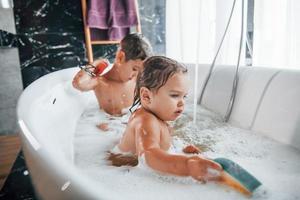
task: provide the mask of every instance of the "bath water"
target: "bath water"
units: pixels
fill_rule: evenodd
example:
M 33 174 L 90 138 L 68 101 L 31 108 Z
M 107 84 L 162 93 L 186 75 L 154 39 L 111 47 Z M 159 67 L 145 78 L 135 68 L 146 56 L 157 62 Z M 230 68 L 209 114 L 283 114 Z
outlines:
M 107 152 L 117 144 L 123 133 L 130 114 L 125 115 L 121 117 L 112 117 L 99 110 L 96 102 L 91 102 L 79 120 L 77 125 L 74 142 L 75 154 L 75 164 L 79 171 L 89 177 L 91 183 L 95 184 L 104 189 L 111 191 L 112 198 L 119 199 L 146 199 L 167 200 L 186 199 L 190 200 L 197 199 L 249 199 L 241 194 L 226 186 L 210 182 L 204 184 L 200 183 L 189 177 L 180 177 L 159 173 L 149 168 L 141 161 L 137 167 L 118 167 L 110 166 L 106 158 Z M 300 199 L 300 151 L 294 148 L 282 144 L 256 133 L 246 130 L 233 127 L 223 122 L 222 118 L 216 114 L 198 106 L 197 118 L 197 122 L 193 124 L 193 104 L 190 103 L 181 117 L 171 124 L 175 128 L 173 139 L 172 152 L 179 154 L 183 154 L 181 149 L 188 144 L 193 144 L 199 147 L 205 156 L 212 158 L 224 157 L 233 160 L 246 169 L 264 184 L 258 188 L 250 199 L 264 199 L 280 200 L 285 199 L 289 200 Z M 95 126 L 101 123 L 108 123 L 110 131 L 101 131 Z

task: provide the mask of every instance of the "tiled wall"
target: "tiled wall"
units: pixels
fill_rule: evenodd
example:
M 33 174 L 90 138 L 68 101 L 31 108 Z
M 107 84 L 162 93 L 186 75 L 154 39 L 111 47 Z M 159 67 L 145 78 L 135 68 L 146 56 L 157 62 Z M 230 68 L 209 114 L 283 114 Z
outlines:
M 80 0 L 65 1 L 63 0 L 27 0 L 26 1 L 14 0 L 13 9 L 0 9 L 0 46 L 3 46 L 0 50 L 0 64 L 1 68 L 0 75 L 0 135 L 17 132 L 15 108 L 17 100 L 23 88 L 27 87 L 31 82 L 48 73 L 62 69 L 73 67 L 77 67 L 87 62 L 84 38 L 81 4 Z M 156 54 L 165 54 L 165 0 L 138 0 L 143 33 L 150 41 L 154 48 Z M 114 53 L 117 49 L 117 45 L 101 45 L 93 47 L 94 57 L 106 57 L 112 60 L 115 56 Z M 10 47 L 19 47 L 14 49 Z
M 14 9 L 18 39 L 20 56 L 20 60 L 23 78 L 23 83 L 25 87 L 39 77 L 56 70 L 82 65 L 87 61 L 85 57 L 85 51 L 81 4 L 80 0 L 69 1 L 55 0 L 32 0 L 24 1 L 14 0 Z M 141 0 L 139 1 L 143 33 L 149 38 L 153 45 L 157 45 L 157 52 L 164 53 L 164 26 L 165 0 L 159 0 L 151 1 Z M 107 57 L 113 60 L 116 49 L 116 45 L 103 45 L 94 47 L 94 57 Z
M 24 1 L 14 0 L 14 10 L 19 47 L 20 60 L 24 87 L 28 86 L 32 82 L 41 76 L 54 71 L 70 67 L 80 66 L 83 63 L 84 55 L 85 54 L 81 12 L 79 0 L 73 1 L 64 1 L 56 0 L 52 1 L 48 0 L 34 0 Z

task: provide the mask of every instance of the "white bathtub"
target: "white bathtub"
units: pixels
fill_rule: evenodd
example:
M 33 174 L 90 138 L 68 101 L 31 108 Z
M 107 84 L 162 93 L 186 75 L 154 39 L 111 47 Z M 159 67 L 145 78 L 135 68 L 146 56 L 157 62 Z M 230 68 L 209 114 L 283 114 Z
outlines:
M 92 183 L 90 179 L 79 172 L 73 165 L 73 136 L 77 122 L 93 93 L 81 93 L 72 88 L 71 81 L 78 68 L 72 68 L 49 74 L 39 79 L 26 88 L 19 100 L 17 111 L 21 132 L 23 148 L 27 165 L 37 194 L 42 199 L 120 199 L 123 195 L 112 194 L 104 185 Z M 300 79 L 300 71 L 261 68 L 253 67 L 242 67 L 240 71 L 240 79 L 235 103 L 229 123 L 240 128 L 251 130 L 265 135 L 290 146 L 298 155 L 297 159 L 300 158 Z M 234 70 L 233 66 L 217 66 L 209 83 L 203 99 L 204 106 L 220 114 L 225 114 L 230 96 L 231 86 Z M 201 64 L 199 71 L 200 86 L 201 85 L 209 67 Z M 296 178 L 300 178 L 300 168 L 294 172 Z M 298 194 L 292 194 L 292 198 L 300 198 Z M 293 183 L 296 188 L 300 183 Z

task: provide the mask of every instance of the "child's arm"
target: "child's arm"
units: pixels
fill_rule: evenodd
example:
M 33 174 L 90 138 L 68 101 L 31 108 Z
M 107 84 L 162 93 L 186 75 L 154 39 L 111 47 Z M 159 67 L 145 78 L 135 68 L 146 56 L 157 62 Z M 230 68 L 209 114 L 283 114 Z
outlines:
M 73 87 L 81 91 L 88 91 L 93 89 L 99 84 L 99 80 L 98 77 L 102 76 L 109 71 L 109 61 L 106 59 L 99 59 L 95 61 L 94 61 L 92 65 L 87 65 L 91 67 L 85 68 L 84 68 L 77 73 L 73 80 Z
M 75 76 L 72 81 L 73 87 L 81 91 L 88 91 L 94 89 L 98 84 L 98 77 L 91 77 L 88 73 L 83 70 L 80 70 Z
M 217 163 L 199 156 L 188 157 L 186 156 L 169 154 L 165 151 L 160 148 L 160 129 L 156 123 L 152 120 L 147 120 L 142 123 L 143 125 L 136 130 L 136 146 L 139 154 L 144 153 L 147 164 L 152 168 L 159 171 L 176 175 L 183 176 L 191 176 L 196 179 L 202 181 L 215 179 L 220 177 L 218 171 L 222 170 L 221 166 Z M 209 168 L 213 170 L 210 171 L 218 172 L 215 174 L 209 173 Z

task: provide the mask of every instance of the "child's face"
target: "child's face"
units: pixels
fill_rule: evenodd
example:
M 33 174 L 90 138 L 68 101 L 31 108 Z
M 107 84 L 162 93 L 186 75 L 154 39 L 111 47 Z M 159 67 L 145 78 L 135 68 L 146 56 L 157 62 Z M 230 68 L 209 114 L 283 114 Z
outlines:
M 152 92 L 150 105 L 149 107 L 152 112 L 161 119 L 165 121 L 172 121 L 179 117 L 182 112 L 183 112 L 185 103 L 185 99 L 188 91 L 188 84 L 187 75 L 182 73 L 177 73 L 175 74 L 169 78 L 165 85 L 161 87 L 158 91 L 154 91 Z
M 125 62 L 123 62 L 121 67 L 120 68 L 120 79 L 125 82 L 131 80 L 135 77 L 136 77 L 138 73 L 142 70 L 143 66 L 143 61 L 140 59 L 136 59 L 138 60 L 129 60 Z

